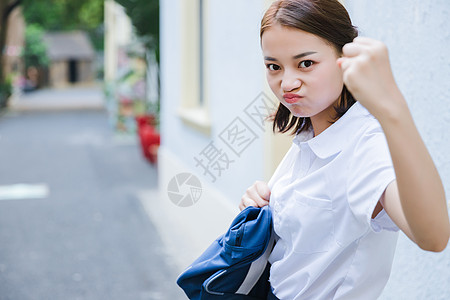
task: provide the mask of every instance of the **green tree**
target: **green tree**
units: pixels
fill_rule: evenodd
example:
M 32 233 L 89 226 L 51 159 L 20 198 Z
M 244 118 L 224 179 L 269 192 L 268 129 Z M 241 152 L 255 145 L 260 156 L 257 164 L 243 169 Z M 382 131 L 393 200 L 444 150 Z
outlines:
M 45 44 L 43 43 L 43 39 L 44 31 L 42 27 L 36 24 L 31 24 L 26 27 L 25 39 L 26 43 L 23 53 L 24 62 L 26 67 L 32 66 L 39 67 L 43 66 L 47 66 L 49 62 L 47 55 Z
M 41 0 L 37 1 L 27 0 L 21 0 L 24 2 L 23 7 L 23 13 L 27 24 L 37 24 L 47 31 L 62 31 L 78 29 L 86 31 L 90 36 L 94 46 L 98 50 L 103 50 L 103 32 L 104 0 Z
M 127 14 L 130 18 L 134 27 L 135 27 L 137 34 L 144 40 L 145 44 L 148 49 L 156 52 L 157 61 L 159 62 L 159 0 L 114 0 L 124 7 Z
M 158 65 L 160 61 L 159 46 L 159 0 L 114 0 L 119 4 L 125 8 L 125 11 L 131 20 L 137 34 L 140 37 L 147 49 L 155 54 L 156 62 Z M 150 103 L 149 110 L 155 113 L 156 117 L 159 118 L 159 110 L 160 104 L 159 99 L 154 103 Z M 158 73 L 157 83 L 158 95 L 159 93 L 159 75 Z
M 24 17 L 27 25 L 33 24 L 37 24 L 45 30 L 67 30 L 80 29 L 88 31 L 97 50 L 103 48 L 103 38 L 101 30 L 97 29 L 102 26 L 103 22 L 104 6 L 104 0 L 38 0 L 0 0 L 0 66 L 4 65 L 3 60 L 3 49 L 5 49 L 8 19 L 12 11 L 21 4 Z M 0 67 L 0 88 L 5 82 L 5 76 L 3 68 Z
M 46 30 L 72 30 L 76 29 L 91 30 L 96 28 L 103 23 L 103 0 L 79 0 L 75 1 L 71 0 L 38 0 L 40 1 L 22 0 L 26 2 L 23 6 L 23 13 L 27 24 L 33 23 L 38 24 Z
M 33 24 L 38 25 L 45 30 L 68 30 L 79 29 L 87 31 L 91 37 L 95 48 L 100 50 L 103 49 L 103 34 L 102 29 L 104 9 L 104 0 L 0 0 L 0 98 L 10 94 L 11 90 L 10 82 L 7 81 L 7 77 L 4 73 L 3 55 L 6 42 L 8 20 L 11 13 L 16 7 L 21 6 L 25 20 L 28 26 Z M 26 53 L 35 53 L 31 55 L 26 59 L 36 60 L 36 53 L 42 53 L 42 44 L 37 43 L 34 45 L 27 45 Z M 30 30 L 36 33 L 37 27 L 27 28 L 27 34 Z M 36 41 L 36 38 L 28 34 L 28 38 Z M 41 63 L 45 61 L 37 61 L 32 64 Z

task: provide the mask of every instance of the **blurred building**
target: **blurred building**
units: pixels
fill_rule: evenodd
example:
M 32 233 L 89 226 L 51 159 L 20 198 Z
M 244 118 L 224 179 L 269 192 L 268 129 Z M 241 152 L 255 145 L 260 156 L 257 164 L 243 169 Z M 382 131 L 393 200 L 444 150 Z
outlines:
M 70 32 L 58 32 L 46 33 L 43 38 L 47 49 L 47 54 L 49 59 L 48 76 L 49 86 L 54 87 L 59 87 L 71 84 L 86 83 L 93 83 L 95 78 L 94 62 L 96 55 L 92 45 L 87 34 L 81 31 L 74 31 Z
M 9 75 L 18 76 L 22 73 L 24 68 L 23 63 L 21 56 L 25 43 L 25 22 L 22 14 L 22 10 L 20 7 L 16 7 L 11 13 L 8 19 L 8 28 L 6 44 L 4 49 L 5 59 L 4 71 L 7 76 Z

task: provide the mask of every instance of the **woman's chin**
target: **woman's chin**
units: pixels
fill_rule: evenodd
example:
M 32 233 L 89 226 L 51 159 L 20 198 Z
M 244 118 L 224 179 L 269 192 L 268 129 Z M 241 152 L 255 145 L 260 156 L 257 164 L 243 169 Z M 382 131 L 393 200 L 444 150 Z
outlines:
M 298 118 L 302 118 L 309 117 L 309 115 L 301 112 L 292 111 L 292 110 L 290 111 L 292 115 Z

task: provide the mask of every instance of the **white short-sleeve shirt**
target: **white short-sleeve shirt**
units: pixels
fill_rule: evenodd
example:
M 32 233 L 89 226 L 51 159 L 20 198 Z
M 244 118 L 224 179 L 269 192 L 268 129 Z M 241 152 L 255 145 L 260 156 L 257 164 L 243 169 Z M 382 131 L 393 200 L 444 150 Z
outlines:
M 274 229 L 278 239 L 269 259 L 271 266 L 270 282 L 276 296 L 281 300 L 310 299 L 318 300 L 325 299 L 376 299 L 383 289 L 389 277 L 398 234 L 398 229 L 383 209 L 374 220 L 372 215 L 376 205 L 389 183 L 396 179 L 385 136 L 379 123 L 358 101 L 337 121 L 316 137 L 309 131 L 298 134 L 294 139 L 291 147 L 278 167 L 269 183 L 271 189 L 270 206 L 273 213 Z

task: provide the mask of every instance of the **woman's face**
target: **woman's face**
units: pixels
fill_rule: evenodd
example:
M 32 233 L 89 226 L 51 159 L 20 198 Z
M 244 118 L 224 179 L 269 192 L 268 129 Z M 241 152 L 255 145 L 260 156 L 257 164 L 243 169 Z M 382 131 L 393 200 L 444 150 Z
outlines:
M 266 30 L 262 36 L 262 49 L 267 70 L 267 79 L 270 87 L 282 104 L 287 107 L 295 117 L 310 117 L 316 135 L 326 129 L 335 118 L 335 112 L 333 105 L 338 101 L 343 88 L 342 72 L 336 62 L 338 57 L 335 48 L 317 36 L 298 29 L 278 25 L 274 25 Z

